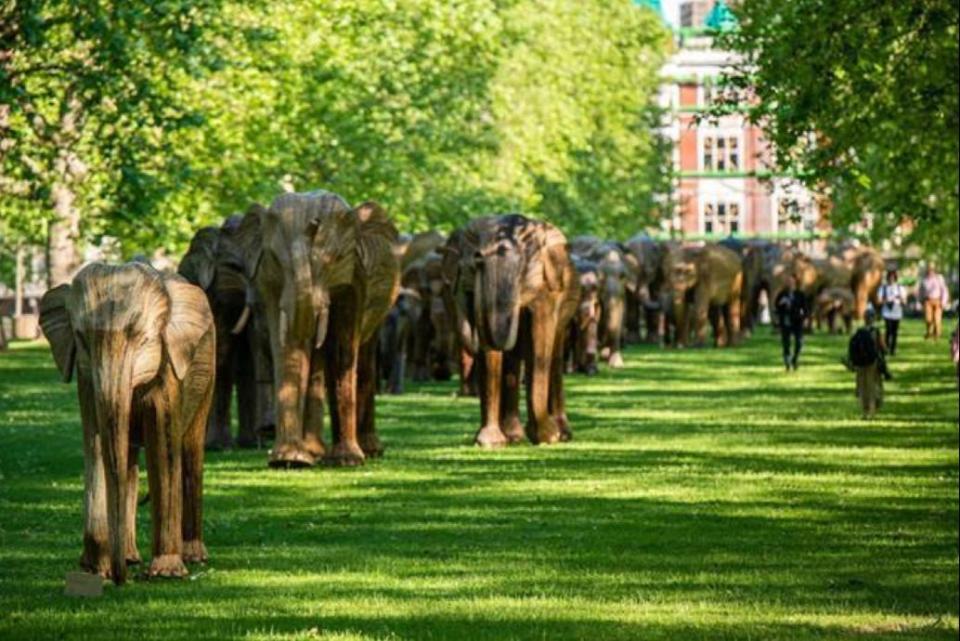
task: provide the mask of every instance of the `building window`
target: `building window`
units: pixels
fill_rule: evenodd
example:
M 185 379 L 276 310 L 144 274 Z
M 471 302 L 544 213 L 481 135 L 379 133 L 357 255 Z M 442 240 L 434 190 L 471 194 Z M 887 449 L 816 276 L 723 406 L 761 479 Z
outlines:
M 710 234 L 727 235 L 740 232 L 740 212 L 739 203 L 722 201 L 714 203 L 705 203 L 703 213 L 703 225 L 704 233 Z
M 779 232 L 796 233 L 811 233 L 815 231 L 817 216 L 812 203 L 801 205 L 794 199 L 786 198 L 781 198 L 778 203 L 777 212 L 777 228 Z
M 703 140 L 703 146 L 702 163 L 704 171 L 736 171 L 740 169 L 740 159 L 739 138 L 735 136 L 706 136 Z

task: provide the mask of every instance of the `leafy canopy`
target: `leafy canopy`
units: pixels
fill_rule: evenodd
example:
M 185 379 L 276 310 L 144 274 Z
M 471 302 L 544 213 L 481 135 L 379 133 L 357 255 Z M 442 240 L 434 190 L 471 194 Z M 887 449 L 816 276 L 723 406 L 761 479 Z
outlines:
M 824 190 L 832 197 L 834 225 L 842 228 L 863 222 L 869 213 L 874 239 L 887 238 L 897 226 L 906 223 L 913 241 L 956 264 L 958 239 L 958 188 L 960 61 L 958 46 L 958 3 L 954 0 L 867 3 L 859 0 L 835 0 L 826 4 L 819 0 L 747 0 L 734 5 L 741 27 L 721 35 L 721 43 L 742 54 L 743 61 L 727 79 L 733 101 L 751 103 L 751 120 L 763 125 L 768 138 L 776 145 L 778 165 L 802 174 L 811 186 Z

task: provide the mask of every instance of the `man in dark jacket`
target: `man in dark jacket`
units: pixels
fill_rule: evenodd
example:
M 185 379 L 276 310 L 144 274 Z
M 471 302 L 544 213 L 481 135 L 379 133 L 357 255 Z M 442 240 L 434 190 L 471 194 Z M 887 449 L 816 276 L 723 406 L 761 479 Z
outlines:
M 774 306 L 778 319 L 781 335 L 784 365 L 788 372 L 791 368 L 796 371 L 798 364 L 798 358 L 802 347 L 804 326 L 809 312 L 805 295 L 796 288 L 796 279 L 791 275 L 787 277 L 785 289 L 779 293 L 775 301 Z M 791 356 L 791 336 L 793 340 L 793 351 Z

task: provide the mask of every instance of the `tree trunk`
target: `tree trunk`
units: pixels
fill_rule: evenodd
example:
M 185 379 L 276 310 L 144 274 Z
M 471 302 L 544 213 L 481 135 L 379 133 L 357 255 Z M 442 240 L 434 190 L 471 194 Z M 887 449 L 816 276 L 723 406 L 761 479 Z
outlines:
M 24 274 L 23 259 L 23 248 L 22 244 L 18 244 L 16 249 L 15 260 L 15 288 L 14 311 L 14 317 L 20 317 L 23 312 Z
M 54 185 L 52 192 L 54 219 L 49 225 L 48 232 L 48 286 L 52 288 L 71 281 L 75 272 L 82 262 L 79 246 L 79 234 L 80 214 L 75 205 L 76 196 L 71 186 L 62 179 Z

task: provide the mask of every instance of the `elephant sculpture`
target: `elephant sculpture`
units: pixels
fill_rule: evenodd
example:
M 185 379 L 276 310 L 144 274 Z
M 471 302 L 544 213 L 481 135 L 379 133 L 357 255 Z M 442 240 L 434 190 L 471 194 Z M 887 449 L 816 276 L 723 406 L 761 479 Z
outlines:
M 765 279 L 764 269 L 765 265 L 765 257 L 768 253 L 770 243 L 766 241 L 746 241 L 733 237 L 728 237 L 717 244 L 732 250 L 740 256 L 741 266 L 743 273 L 743 284 L 741 298 L 741 330 L 744 335 L 748 335 L 759 321 L 761 292 L 765 290 L 769 291 L 769 284 Z
M 600 357 L 606 360 L 611 368 L 623 368 L 622 350 L 628 295 L 632 296 L 635 292 L 637 276 L 637 266 L 634 257 L 623 249 L 617 242 L 600 242 L 592 236 L 577 237 L 571 244 L 571 251 L 574 257 L 595 262 L 598 279 L 598 288 L 601 311 L 599 330 Z
M 883 279 L 885 268 L 885 263 L 880 253 L 872 247 L 861 247 L 854 255 L 850 262 L 851 274 L 850 286 L 854 295 L 854 318 L 859 322 L 863 322 L 868 302 L 872 303 L 875 308 L 879 309 L 878 291 Z
M 842 329 L 847 333 L 851 331 L 854 306 L 854 296 L 850 287 L 828 287 L 822 290 L 817 296 L 814 312 L 817 328 L 819 329 L 825 320 L 830 333 L 840 332 L 841 328 L 837 322 L 838 318 L 844 323 Z
M 208 557 L 202 538 L 202 486 L 205 428 L 213 396 L 215 361 L 215 323 L 204 292 L 177 275 L 159 273 L 148 265 L 134 263 L 118 266 L 94 263 L 83 268 L 71 282 L 47 291 L 41 302 L 41 324 L 62 377 L 68 383 L 75 370 L 83 431 L 85 482 L 85 521 L 81 567 L 121 584 L 127 579 L 127 565 L 140 562 L 136 541 L 139 447 L 145 443 L 152 521 L 152 559 L 147 573 L 152 576 L 186 576 L 185 562 L 202 562 Z
M 566 371 L 576 371 L 590 375 L 597 374 L 597 360 L 599 348 L 598 329 L 601 316 L 601 306 L 599 292 L 599 279 L 595 262 L 584 259 L 575 259 L 574 263 L 580 286 L 580 297 L 577 310 L 569 325 L 567 345 Z
M 436 362 L 434 348 L 436 344 L 434 326 L 435 315 L 428 271 L 430 264 L 437 272 L 441 257 L 435 250 L 444 243 L 445 237 L 437 232 L 431 231 L 403 238 L 397 250 L 401 268 L 401 289 L 380 333 L 380 361 L 383 377 L 387 382 L 387 390 L 392 394 L 401 394 L 409 360 L 413 368 L 413 379 L 419 381 L 428 380 L 431 370 L 441 375 L 446 363 L 442 365 Z
M 628 288 L 627 296 L 626 331 L 628 338 L 635 335 L 639 340 L 641 331 L 641 319 L 646 330 L 646 342 L 658 343 L 664 340 L 666 331 L 662 288 L 664 280 L 663 271 L 663 261 L 668 245 L 655 240 L 646 234 L 638 234 L 626 242 L 626 250 L 631 257 L 635 266 L 635 283 L 632 288 Z
M 264 304 L 247 279 L 243 261 L 243 250 L 239 243 L 238 232 L 243 217 L 234 214 L 219 227 L 206 227 L 197 232 L 177 271 L 188 280 L 204 290 L 214 316 L 217 338 L 217 362 L 215 395 L 206 434 L 206 448 L 211 449 L 226 449 L 236 445 L 240 447 L 256 447 L 262 434 L 273 430 L 272 367 Z M 236 386 L 239 430 L 235 442 L 230 431 L 232 396 Z M 263 207 L 255 204 L 250 210 L 261 212 Z
M 451 236 L 444 249 L 444 294 L 455 313 L 457 329 L 464 347 L 476 357 L 481 406 L 481 427 L 474 438 L 477 445 L 493 448 L 522 440 L 525 434 L 533 443 L 547 444 L 569 439 L 571 434 L 565 413 L 562 383 L 565 330 L 576 309 L 579 299 L 579 287 L 564 235 L 554 226 L 515 213 L 477 218 Z M 521 362 L 525 365 L 527 422 L 525 430 L 519 419 L 519 391 Z
M 741 302 L 743 275 L 740 257 L 730 249 L 716 244 L 709 244 L 699 248 L 670 247 L 664 256 L 665 287 L 671 298 L 671 305 L 677 327 L 675 344 L 679 347 L 685 346 L 692 331 L 696 345 L 704 344 L 707 321 L 711 321 L 714 327 L 715 346 L 722 346 L 734 343 L 739 339 Z
M 399 291 L 399 263 L 395 250 L 399 236 L 383 208 L 371 201 L 352 208 L 340 196 L 323 190 L 304 193 L 285 193 L 277 197 L 268 209 L 247 211 L 238 231 L 247 275 L 264 303 L 274 369 L 276 438 L 268 463 L 274 467 L 309 467 L 322 458 L 335 465 L 361 465 L 367 457 L 383 454 L 374 421 L 377 334 Z M 333 443 L 329 451 L 321 438 L 325 396 L 329 397 Z

